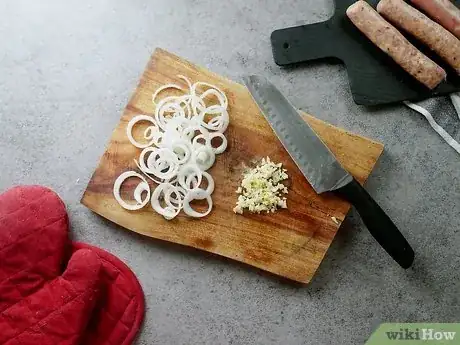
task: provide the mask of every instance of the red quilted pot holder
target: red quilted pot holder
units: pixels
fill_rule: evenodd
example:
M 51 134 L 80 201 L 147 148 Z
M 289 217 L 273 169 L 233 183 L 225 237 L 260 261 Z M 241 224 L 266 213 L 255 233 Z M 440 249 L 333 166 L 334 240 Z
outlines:
M 97 254 L 101 260 L 103 268 L 102 271 L 103 274 L 101 288 L 101 293 L 96 303 L 96 307 L 84 336 L 82 344 L 95 345 L 127 345 L 132 343 L 142 323 L 144 315 L 144 297 L 142 289 L 137 279 L 131 270 L 119 259 L 106 251 L 84 243 L 73 243 L 73 249 L 77 254 L 81 249 L 86 248 Z
M 81 243 L 70 243 L 68 236 L 68 219 L 64 204 L 51 190 L 37 186 L 13 188 L 0 196 L 0 344 L 11 345 L 78 345 L 127 345 L 132 343 L 142 323 L 144 312 L 144 300 L 142 290 L 136 278 L 129 268 L 116 257 L 100 249 Z

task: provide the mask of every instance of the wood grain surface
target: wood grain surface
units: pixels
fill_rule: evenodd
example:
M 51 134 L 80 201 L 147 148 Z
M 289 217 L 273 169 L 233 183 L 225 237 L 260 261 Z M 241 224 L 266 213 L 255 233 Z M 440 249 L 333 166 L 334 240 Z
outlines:
M 240 261 L 259 268 L 296 281 L 306 283 L 310 281 L 322 260 L 350 206 L 346 203 L 329 194 L 317 195 L 306 180 L 274 134 L 245 87 L 208 71 L 161 49 L 156 49 L 116 129 L 101 160 L 88 185 L 81 202 L 93 211 L 125 228 L 151 237 L 197 248 Z M 226 133 L 229 144 L 226 152 L 218 156 L 210 173 L 214 178 L 216 186 L 213 196 L 214 205 L 212 213 L 203 219 L 191 219 L 181 213 L 175 220 L 167 221 L 153 211 L 150 206 L 138 211 L 128 211 L 119 206 L 112 194 L 113 183 L 122 172 L 137 169 L 133 159 L 138 157 L 141 151 L 130 144 L 126 136 L 126 126 L 130 119 L 137 114 L 153 114 L 152 94 L 158 87 L 167 83 L 175 83 L 187 87 L 176 75 L 188 76 L 193 82 L 204 81 L 216 85 L 228 95 L 229 103 L 230 125 Z M 279 211 L 274 214 L 253 214 L 235 215 L 232 210 L 238 197 L 235 192 L 240 182 L 244 166 L 267 155 L 274 161 L 283 163 L 289 175 L 288 209 Z M 361 182 L 366 180 L 383 150 L 381 144 L 334 127 L 306 114 L 308 122 L 335 154 L 345 168 Z M 337 225 L 331 217 L 336 217 Z

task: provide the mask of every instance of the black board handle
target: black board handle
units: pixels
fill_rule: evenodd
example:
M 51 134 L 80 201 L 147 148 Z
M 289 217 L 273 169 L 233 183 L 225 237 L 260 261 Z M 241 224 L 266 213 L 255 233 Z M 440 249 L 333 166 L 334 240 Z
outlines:
M 276 64 L 282 66 L 290 64 L 302 62 L 306 60 L 313 60 L 325 58 L 337 58 L 337 51 L 336 47 L 337 41 L 334 37 L 334 31 L 330 19 L 329 21 L 277 30 L 273 31 L 271 35 L 271 41 L 274 58 Z
M 279 66 L 297 65 L 314 60 L 335 58 L 344 64 L 348 72 L 349 82 L 353 97 L 357 104 L 372 106 L 410 100 L 415 101 L 435 96 L 446 95 L 460 90 L 460 76 L 456 76 L 455 71 L 450 71 L 447 80 L 440 85 L 434 90 L 429 90 L 419 83 L 399 66 L 388 56 L 378 48 L 357 29 L 346 15 L 346 9 L 357 0 L 334 0 L 335 6 L 334 14 L 325 22 L 277 30 L 272 33 L 271 38 L 272 49 L 275 62 Z M 412 42 L 424 53 L 442 66 L 448 68 L 431 50 L 409 37 Z M 380 0 L 367 0 L 375 8 Z M 460 8 L 460 0 L 453 0 L 454 4 Z M 305 4 L 305 12 L 309 11 L 309 5 Z

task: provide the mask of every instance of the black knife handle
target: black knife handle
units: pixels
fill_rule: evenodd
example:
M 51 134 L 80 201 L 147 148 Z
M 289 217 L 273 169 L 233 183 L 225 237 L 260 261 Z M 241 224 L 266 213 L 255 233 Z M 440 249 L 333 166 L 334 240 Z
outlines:
M 366 226 L 372 235 L 377 241 L 400 266 L 406 269 L 412 265 L 414 258 L 414 252 L 412 248 L 393 222 L 369 194 L 355 179 L 350 183 L 334 191 L 334 193 L 351 203 L 357 210 Z

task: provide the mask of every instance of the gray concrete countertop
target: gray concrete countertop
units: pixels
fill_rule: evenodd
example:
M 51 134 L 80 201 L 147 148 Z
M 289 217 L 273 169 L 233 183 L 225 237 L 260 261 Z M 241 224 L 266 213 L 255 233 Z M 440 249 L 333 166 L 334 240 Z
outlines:
M 249 1 L 177 0 L 66 0 L 17 0 L 0 2 L 0 186 L 0 192 L 16 184 L 43 184 L 56 190 L 68 205 L 74 238 L 105 248 L 125 260 L 138 276 L 146 294 L 147 310 L 145 323 L 136 344 L 362 344 L 379 324 L 386 321 L 459 321 L 460 265 L 460 157 L 436 135 L 423 118 L 399 105 L 372 111 L 354 104 L 348 87 L 346 72 L 342 66 L 319 63 L 283 71 L 273 63 L 269 41 L 270 32 L 277 28 L 325 20 L 333 11 L 332 0 Z M 415 266 L 407 271 L 401 270 L 374 241 L 353 211 L 334 242 L 312 283 L 304 287 L 294 285 L 246 266 L 197 251 L 148 239 L 122 230 L 98 217 L 79 204 L 80 197 L 155 46 L 161 47 L 235 80 L 243 72 L 260 73 L 272 79 L 298 107 L 331 123 L 382 142 L 387 148 L 366 187 L 400 227 L 415 249 L 417 256 Z

